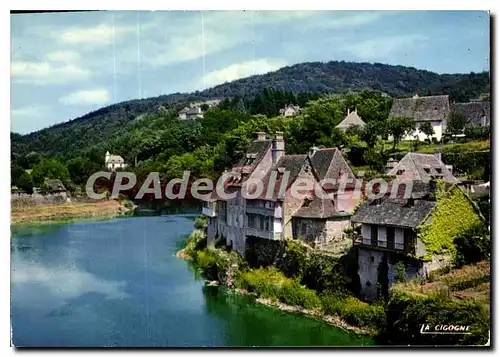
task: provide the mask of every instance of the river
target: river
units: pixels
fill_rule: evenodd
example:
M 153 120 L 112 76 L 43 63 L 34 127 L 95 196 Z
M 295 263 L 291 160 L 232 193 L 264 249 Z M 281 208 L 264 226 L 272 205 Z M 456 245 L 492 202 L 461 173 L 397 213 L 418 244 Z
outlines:
M 110 346 L 131 347 L 266 346 L 360 346 L 373 344 L 371 339 L 353 334 L 308 317 L 287 313 L 250 301 L 248 297 L 228 292 L 219 287 L 206 287 L 203 280 L 197 279 L 192 266 L 173 255 L 193 228 L 193 217 L 188 215 L 137 217 L 104 221 L 85 221 L 55 225 L 46 225 L 16 230 L 11 239 L 11 306 L 12 342 L 17 347 L 95 347 Z

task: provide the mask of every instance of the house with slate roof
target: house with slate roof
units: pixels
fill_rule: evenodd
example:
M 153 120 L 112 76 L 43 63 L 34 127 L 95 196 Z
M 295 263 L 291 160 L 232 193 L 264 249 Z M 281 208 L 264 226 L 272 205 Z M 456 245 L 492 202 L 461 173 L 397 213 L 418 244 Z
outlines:
M 414 97 L 410 98 L 395 99 L 391 108 L 389 115 L 389 119 L 400 117 L 405 117 L 412 118 L 416 123 L 416 127 L 414 132 L 409 134 L 402 139 L 411 141 L 416 134 L 420 140 L 424 140 L 428 137 L 418 129 L 423 122 L 430 122 L 434 130 L 434 134 L 433 137 L 440 141 L 445 131 L 450 111 L 449 95 L 428 96 L 420 97 L 417 93 Z
M 118 168 L 124 168 L 127 166 L 124 161 L 124 160 L 121 156 L 117 155 L 113 155 L 108 152 L 110 151 L 107 151 L 105 155 L 105 166 L 106 166 L 108 170 L 114 171 Z
M 361 128 L 365 126 L 366 124 L 360 117 L 357 113 L 357 109 L 351 112 L 348 108 L 347 116 L 335 127 L 345 132 L 346 131 L 351 127 L 352 127 L 356 126 Z
M 406 279 L 427 276 L 429 272 L 447 266 L 452 260 L 453 240 L 460 232 L 476 222 L 484 221 L 479 210 L 466 193 L 455 184 L 447 183 L 439 190 L 436 179 L 428 182 L 415 181 L 411 195 L 407 197 L 399 194 L 394 197 L 388 195 L 367 201 L 351 218 L 353 226 L 357 227 L 359 233 L 353 242 L 356 250 L 358 262 L 358 274 L 360 281 L 360 294 L 368 300 L 375 299 L 382 293 L 381 289 L 388 289 L 395 280 L 398 262 L 404 263 Z M 428 233 L 434 231 L 434 236 Z
M 349 225 L 349 217 L 361 198 L 354 194 L 354 175 L 339 150 L 335 148 L 312 148 L 308 154 L 296 155 L 286 155 L 283 133 L 277 132 L 275 138 L 271 140 L 267 139 L 265 133 L 258 133 L 258 137 L 250 146 L 244 158 L 226 174 L 229 178 L 224 183 L 225 192 L 235 193 L 236 197 L 229 199 L 217 198 L 217 193 L 213 193 L 210 199 L 205 202 L 203 213 L 210 217 L 207 238 L 209 242 L 218 237 L 224 237 L 227 244 L 243 255 L 248 240 L 253 238 L 279 241 L 286 237 L 307 240 L 312 246 L 320 246 L 344 239 L 343 229 Z M 257 180 L 263 183 L 262 191 L 254 195 L 245 195 L 252 180 Z M 343 193 L 339 193 L 339 180 L 352 179 L 352 184 L 347 184 Z M 318 198 L 317 190 L 325 194 Z M 316 187 L 321 182 L 324 186 Z
M 467 125 L 482 126 L 490 126 L 490 102 L 470 102 L 468 103 L 451 103 L 451 111 L 454 112 L 460 113 L 466 116 L 467 120 Z
M 433 177 L 438 177 L 448 183 L 461 183 L 458 179 L 454 177 L 448 166 L 441 161 L 439 153 L 433 154 L 426 154 L 415 152 L 408 152 L 398 163 L 391 162 L 392 168 L 388 171 L 388 175 L 396 178 L 400 180 L 406 180 L 429 181 Z

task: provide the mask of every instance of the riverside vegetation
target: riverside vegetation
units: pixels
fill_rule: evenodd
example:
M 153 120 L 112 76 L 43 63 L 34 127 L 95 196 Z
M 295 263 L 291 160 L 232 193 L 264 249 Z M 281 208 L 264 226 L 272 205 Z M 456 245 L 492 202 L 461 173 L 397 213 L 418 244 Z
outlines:
M 206 239 L 206 218 L 200 217 L 195 220 L 195 229 L 187 240 L 183 249 L 177 255 L 191 261 L 204 279 L 254 296 L 258 302 L 277 307 L 281 310 L 306 314 L 359 333 L 373 336 L 379 344 L 446 345 L 486 345 L 489 341 L 490 316 L 489 283 L 490 279 L 489 242 L 482 241 L 479 247 L 474 246 L 477 239 L 470 239 L 475 235 L 485 235 L 484 231 L 464 232 L 458 240 L 454 266 L 443 270 L 434 272 L 426 279 L 407 281 L 402 276 L 391 289 L 389 296 L 372 303 L 362 301 L 356 297 L 357 273 L 356 261 L 352 251 L 339 259 L 315 250 L 300 242 L 286 239 L 283 256 L 277 263 L 267 267 L 253 266 L 235 252 L 226 247 L 221 238 L 208 245 Z M 470 325 L 471 335 L 432 335 L 420 334 L 421 324 L 455 324 Z M 463 253 L 472 249 L 475 254 Z

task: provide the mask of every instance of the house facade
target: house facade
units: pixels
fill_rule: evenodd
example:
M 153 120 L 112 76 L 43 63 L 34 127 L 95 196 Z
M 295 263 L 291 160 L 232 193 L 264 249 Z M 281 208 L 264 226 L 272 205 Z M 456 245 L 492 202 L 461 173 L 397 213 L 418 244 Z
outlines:
M 420 141 L 427 139 L 427 135 L 419 130 L 420 125 L 425 122 L 430 122 L 434 130 L 434 133 L 431 137 L 440 141 L 446 129 L 447 122 L 450 112 L 449 96 L 447 95 L 429 96 L 421 97 L 417 94 L 412 98 L 395 99 L 391 108 L 389 115 L 389 119 L 400 117 L 405 117 L 412 118 L 415 122 L 416 126 L 414 131 L 403 138 L 403 140 L 413 140 L 416 135 Z
M 204 203 L 203 213 L 209 217 L 208 242 L 212 241 L 217 237 L 223 237 L 228 245 L 243 255 L 248 240 L 256 238 L 272 241 L 279 241 L 286 237 L 304 240 L 314 246 L 332 245 L 336 248 L 345 247 L 346 238 L 342 230 L 349 225 L 349 218 L 361 197 L 355 197 L 353 185 L 348 185 L 341 195 L 338 184 L 324 184 L 318 187 L 321 182 L 343 179 L 354 179 L 354 175 L 339 150 L 335 148 L 318 149 L 314 147 L 310 153 L 301 155 L 285 155 L 285 143 L 282 133 L 278 132 L 273 140 L 266 139 L 265 133 L 258 133 L 258 138 L 251 145 L 242 161 L 226 174 L 229 178 L 225 185 L 225 191 L 235 194 L 234 198 L 224 200 L 214 195 Z M 248 196 L 250 184 L 254 179 L 263 183 L 262 191 L 254 196 Z M 317 194 L 318 190 L 322 193 L 320 198 Z
M 365 126 L 366 124 L 360 117 L 357 112 L 357 109 L 351 112 L 349 108 L 347 114 L 347 116 L 335 127 L 345 132 L 346 131 L 351 127 L 356 126 L 361 128 Z
M 113 171 L 114 171 L 119 168 L 124 168 L 127 166 L 124 161 L 124 160 L 121 156 L 117 155 L 113 155 L 108 152 L 110 151 L 107 151 L 105 155 L 105 165 L 108 170 Z
M 279 110 L 280 115 L 287 117 L 293 116 L 298 114 L 301 107 L 290 104 Z
M 203 112 L 200 106 L 195 106 L 193 107 L 186 107 L 181 110 L 178 117 L 181 120 L 187 120 L 202 119 L 203 117 Z
M 351 221 L 358 230 L 358 234 L 354 240 L 354 244 L 357 254 L 361 296 L 368 300 L 376 299 L 396 281 L 398 274 L 398 264 L 404 264 L 404 278 L 426 277 L 431 271 L 445 267 L 451 262 L 454 245 L 453 240 L 464 229 L 483 220 L 477 208 L 463 190 L 452 183 L 438 194 L 438 187 L 430 183 L 420 183 L 409 198 L 397 197 L 386 197 L 368 201 L 353 215 Z

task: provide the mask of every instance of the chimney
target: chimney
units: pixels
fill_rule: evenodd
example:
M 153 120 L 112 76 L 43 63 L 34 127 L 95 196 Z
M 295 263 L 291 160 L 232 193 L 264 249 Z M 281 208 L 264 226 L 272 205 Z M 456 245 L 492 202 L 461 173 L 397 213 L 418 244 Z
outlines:
M 309 152 L 309 156 L 312 157 L 318 149 L 318 147 L 314 146 L 310 148 Z
M 272 146 L 272 154 L 273 164 L 276 164 L 280 158 L 281 157 L 285 154 L 285 142 L 283 136 L 283 132 L 279 131 L 278 130 L 275 134 L 275 138 L 273 139 Z
M 419 94 L 417 92 L 413 97 L 414 99 L 419 98 Z
M 350 113 L 350 108 L 348 108 L 347 111 L 347 115 L 351 114 Z
M 257 140 L 261 141 L 262 140 L 266 140 L 266 133 L 264 132 L 256 132 L 257 136 Z
M 432 154 L 441 161 L 442 159 L 442 153 L 440 152 L 436 152 Z

